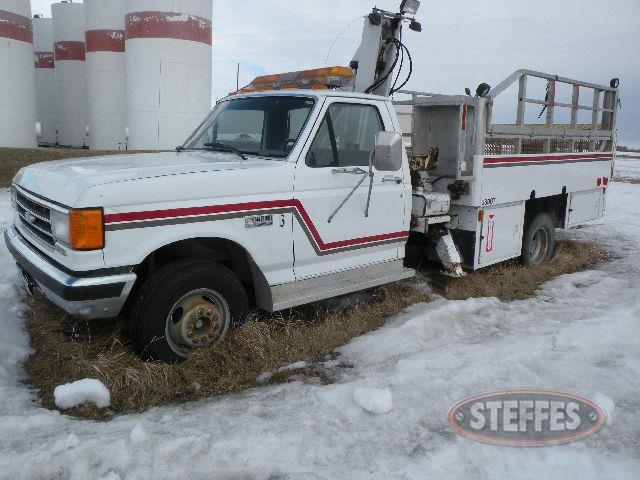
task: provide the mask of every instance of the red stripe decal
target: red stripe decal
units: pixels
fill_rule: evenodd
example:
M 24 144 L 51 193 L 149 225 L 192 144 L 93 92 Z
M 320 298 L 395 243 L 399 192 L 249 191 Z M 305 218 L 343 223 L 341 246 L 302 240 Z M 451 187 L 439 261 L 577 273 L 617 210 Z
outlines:
M 236 204 L 183 208 L 147 211 L 105 215 L 105 223 L 112 223 L 128 221 L 153 220 L 178 217 L 225 213 L 248 210 L 264 209 L 289 207 L 293 205 L 292 200 L 283 200 L 281 201 L 251 202 Z
M 34 52 L 35 60 L 35 68 L 50 69 L 55 68 L 54 53 L 52 52 Z
M 409 231 L 395 232 L 326 243 L 323 242 L 313 222 L 299 200 L 293 199 L 291 200 L 282 200 L 222 205 L 147 211 L 104 215 L 105 224 L 150 220 L 157 220 L 169 218 L 217 214 L 268 209 L 293 207 L 297 209 L 303 221 L 314 239 L 320 250 L 327 250 L 356 245 L 376 242 L 399 238 L 409 237 Z
M 76 41 L 62 41 L 60 42 L 56 42 L 55 47 L 55 61 L 66 61 L 68 60 L 85 61 L 85 43 Z
M 86 44 L 86 52 L 115 52 L 119 53 L 125 51 L 125 34 L 124 30 L 91 30 L 85 32 Z
M 202 17 L 186 14 L 169 12 L 149 11 L 128 14 L 125 18 L 125 31 L 127 40 L 139 38 L 156 38 L 175 39 L 191 41 L 212 45 L 212 25 L 211 21 Z
M 570 160 L 597 159 L 612 159 L 612 153 L 607 153 L 605 154 L 570 155 L 554 155 L 532 156 L 500 157 L 488 157 L 484 158 L 484 164 L 512 163 L 529 162 L 565 161 Z
M 33 30 L 32 21 L 30 18 L 4 10 L 0 10 L 0 37 L 7 38 L 12 40 L 21 41 L 29 43 L 33 43 Z

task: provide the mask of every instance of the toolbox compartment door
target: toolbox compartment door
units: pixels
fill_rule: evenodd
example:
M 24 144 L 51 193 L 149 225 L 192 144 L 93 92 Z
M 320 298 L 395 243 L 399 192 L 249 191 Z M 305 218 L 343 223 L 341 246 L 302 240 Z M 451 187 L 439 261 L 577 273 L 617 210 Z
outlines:
M 585 222 L 596 219 L 601 217 L 603 213 L 603 194 L 600 188 L 590 190 L 570 193 L 568 203 L 567 201 L 566 226 L 567 228 L 576 226 Z
M 525 206 L 523 201 L 517 203 L 490 207 L 483 210 L 479 250 L 478 265 L 483 267 L 516 257 L 521 254 Z

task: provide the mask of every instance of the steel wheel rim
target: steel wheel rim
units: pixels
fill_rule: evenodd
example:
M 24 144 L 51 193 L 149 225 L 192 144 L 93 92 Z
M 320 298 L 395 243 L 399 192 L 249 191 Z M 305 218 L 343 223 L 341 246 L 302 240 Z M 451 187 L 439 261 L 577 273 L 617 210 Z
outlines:
M 214 345 L 224 338 L 229 328 L 231 316 L 227 301 L 217 292 L 210 289 L 203 288 L 192 290 L 184 295 L 174 303 L 168 314 L 165 324 L 165 333 L 167 342 L 174 353 L 182 357 L 186 357 L 189 350 L 205 348 Z
M 545 229 L 541 228 L 534 233 L 531 243 L 530 252 L 530 263 L 535 264 L 539 264 L 546 254 L 549 246 L 549 241 L 547 233 Z

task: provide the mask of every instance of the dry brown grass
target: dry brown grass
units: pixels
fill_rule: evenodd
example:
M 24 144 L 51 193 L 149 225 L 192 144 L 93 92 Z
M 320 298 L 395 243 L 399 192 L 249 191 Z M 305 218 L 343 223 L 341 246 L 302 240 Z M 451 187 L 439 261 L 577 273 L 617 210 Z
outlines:
M 72 338 L 72 321 L 65 315 L 43 299 L 33 299 L 27 324 L 35 353 L 25 363 L 29 384 L 38 389 L 43 406 L 54 409 L 53 390 L 58 385 L 89 377 L 100 379 L 110 390 L 112 397 L 110 410 L 101 410 L 89 405 L 65 413 L 87 418 L 104 419 L 114 415 L 145 410 L 153 406 L 194 400 L 237 391 L 261 384 L 259 376 L 268 372 L 268 383 L 287 382 L 292 378 L 315 382 L 330 383 L 340 369 L 349 368 L 349 364 L 336 361 L 331 369 L 324 362 L 338 359 L 335 349 L 355 337 L 380 327 L 388 316 L 395 314 L 414 303 L 428 300 L 427 296 L 402 281 L 376 289 L 366 300 L 340 309 L 312 306 L 296 308 L 279 315 L 254 314 L 246 324 L 234 332 L 223 345 L 193 353 L 184 364 L 174 365 L 142 362 L 134 353 L 123 334 L 122 320 L 87 322 L 80 324 L 78 338 Z M 596 243 L 559 242 L 557 256 L 547 265 L 536 268 L 528 268 L 509 262 L 476 272 L 460 279 L 441 277 L 430 282 L 438 293 L 449 299 L 465 299 L 470 297 L 495 296 L 505 301 L 530 297 L 541 284 L 558 275 L 575 272 L 612 257 Z M 302 361 L 308 362 L 304 367 L 279 371 L 279 367 Z
M 88 377 L 100 379 L 111 391 L 111 413 L 90 406 L 68 411 L 72 415 L 100 419 L 110 415 L 145 410 L 153 406 L 202 398 L 240 390 L 256 385 L 258 374 L 272 372 L 269 382 L 286 382 L 291 376 L 303 376 L 311 381 L 330 382 L 335 371 L 324 367 L 321 362 L 338 357 L 334 350 L 356 336 L 380 327 L 388 316 L 395 314 L 414 303 L 427 300 L 427 296 L 404 283 L 399 283 L 378 288 L 366 302 L 357 303 L 342 309 L 313 307 L 294 309 L 278 316 L 254 316 L 243 326 L 234 332 L 226 343 L 218 347 L 196 352 L 180 365 L 141 362 L 123 336 L 121 321 L 83 323 L 77 340 L 71 338 L 72 324 L 69 318 L 42 299 L 34 299 L 27 325 L 35 352 L 25 364 L 30 384 L 39 390 L 42 402 L 47 408 L 54 408 L 53 391 L 55 386 Z M 309 363 L 305 368 L 277 372 L 277 368 L 303 360 Z M 338 368 L 350 367 L 343 363 Z
M 639 178 L 635 178 L 623 177 L 615 176 L 612 181 L 616 182 L 634 184 L 640 184 L 640 180 Z
M 434 290 L 445 298 L 457 300 L 479 297 L 496 297 L 504 301 L 508 301 L 528 298 L 534 295 L 536 290 L 544 283 L 557 276 L 583 270 L 591 265 L 610 260 L 612 255 L 595 242 L 581 242 L 564 240 L 558 243 L 556 255 L 550 262 L 545 265 L 533 268 L 521 266 L 517 261 L 509 261 L 476 272 L 461 278 L 441 277 L 434 282 Z
M 8 148 L 2 147 L 0 150 L 0 187 L 8 187 L 16 173 L 23 167 L 28 165 L 45 161 L 53 160 L 121 154 L 126 153 L 135 153 L 137 152 L 115 151 L 97 151 L 77 149 L 57 148 L 39 148 L 35 149 L 15 148 Z

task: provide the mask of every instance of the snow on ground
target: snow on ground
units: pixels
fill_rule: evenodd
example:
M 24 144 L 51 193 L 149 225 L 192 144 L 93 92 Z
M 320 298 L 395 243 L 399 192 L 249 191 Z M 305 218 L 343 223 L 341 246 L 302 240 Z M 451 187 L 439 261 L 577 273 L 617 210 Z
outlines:
M 391 391 L 387 388 L 382 389 L 376 388 L 356 387 L 353 392 L 353 401 L 364 410 L 370 413 L 377 414 L 387 413 L 391 410 L 393 405 L 392 402 L 393 399 Z
M 623 158 L 640 159 L 640 153 L 634 152 L 623 152 L 619 151 L 621 152 L 617 152 L 617 158 Z
M 110 406 L 110 392 L 104 384 L 99 380 L 86 378 L 71 383 L 57 386 L 54 390 L 54 399 L 57 407 L 63 409 L 70 409 L 90 402 L 100 408 L 104 408 Z
M 636 158 L 618 158 L 615 163 L 614 174 L 615 178 L 636 179 L 640 179 L 640 154 L 636 154 L 639 156 Z
M 145 413 L 122 416 L 107 422 L 82 421 L 39 407 L 35 393 L 21 384 L 21 362 L 29 352 L 28 339 L 20 312 L 24 306 L 17 276 L 5 248 L 0 248 L 0 263 L 5 273 L 0 282 L 0 329 L 0 478 L 56 478 L 327 479 L 467 479 L 553 479 L 637 479 L 640 475 L 640 254 L 640 184 L 611 184 L 606 219 L 570 233 L 573 238 L 596 239 L 617 253 L 618 259 L 588 271 L 560 277 L 545 284 L 533 299 L 503 303 L 493 298 L 452 301 L 437 299 L 428 304 L 416 304 L 387 322 L 383 328 L 355 339 L 339 350 L 356 368 L 344 370 L 337 384 L 325 385 L 298 382 L 256 388 L 240 393 L 182 405 L 155 408 Z M 567 391 L 600 400 L 608 410 L 616 412 L 610 425 L 588 438 L 568 445 L 521 448 L 482 444 L 455 434 L 447 425 L 447 411 L 453 403 L 472 394 L 510 388 L 536 388 Z M 364 399 L 392 400 L 392 408 L 373 416 L 354 401 L 364 392 Z M 0 224 L 9 224 L 9 193 L 0 191 Z

